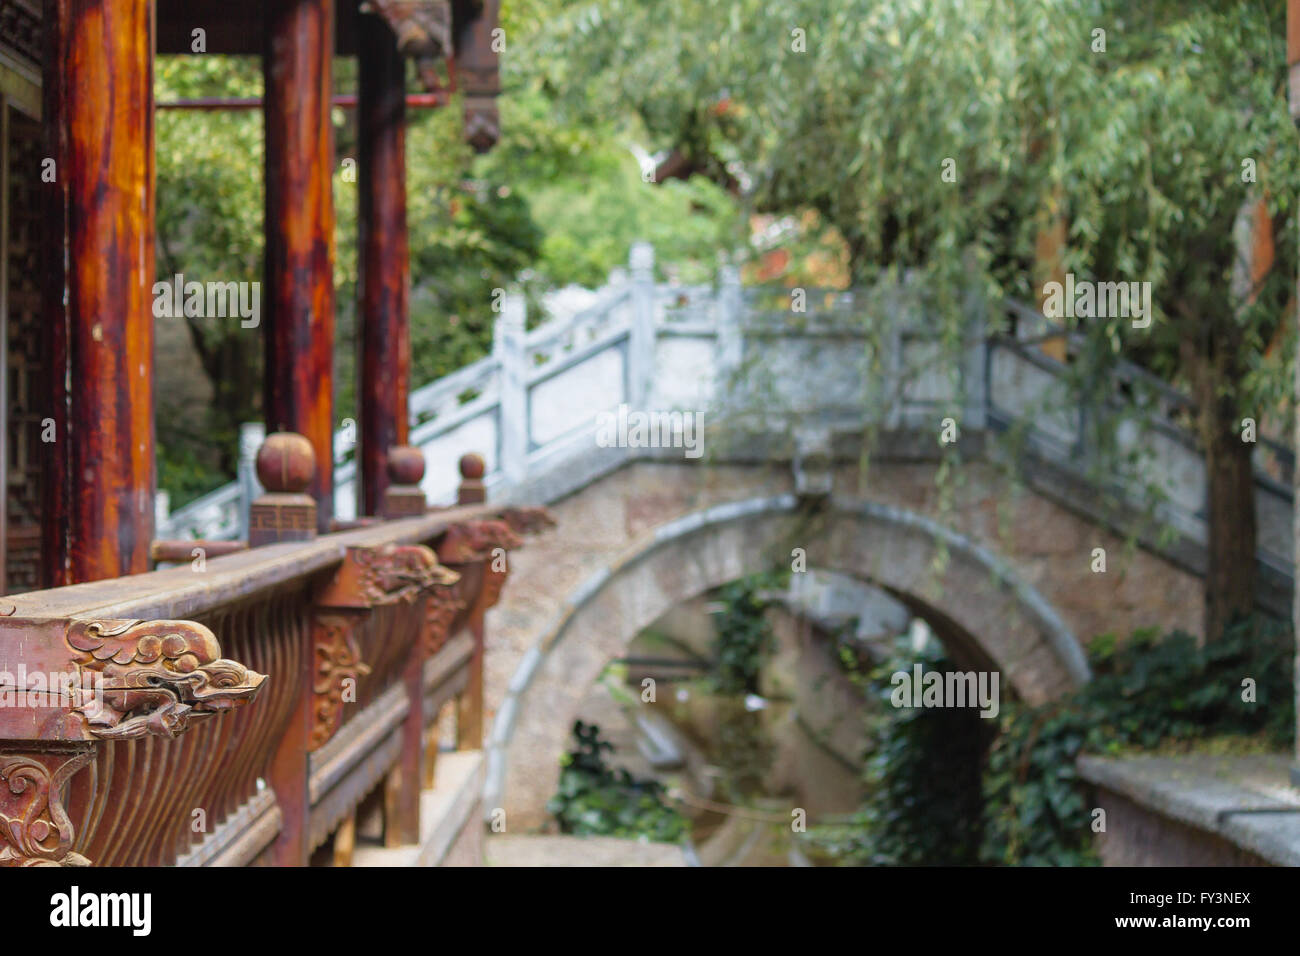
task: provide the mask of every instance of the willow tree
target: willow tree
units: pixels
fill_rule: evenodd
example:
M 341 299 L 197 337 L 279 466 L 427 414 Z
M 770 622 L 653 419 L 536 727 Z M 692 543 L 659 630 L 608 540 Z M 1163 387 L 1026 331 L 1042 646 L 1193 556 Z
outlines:
M 1071 320 L 1084 346 L 1078 362 L 1098 373 L 1120 358 L 1137 361 L 1191 394 L 1209 482 L 1206 632 L 1217 637 L 1230 614 L 1254 607 L 1255 531 L 1250 445 L 1241 441 L 1240 418 L 1265 416 L 1280 393 L 1286 289 L 1294 288 L 1294 205 L 1300 162 L 1285 100 L 1284 3 L 1129 3 L 1106 0 L 865 0 L 765 2 L 761 0 L 593 0 L 568 6 L 533 50 L 561 115 L 631 114 L 656 146 L 678 150 L 690 167 L 738 182 L 751 209 L 781 213 L 813 208 L 844 239 L 855 283 L 908 269 L 929 293 L 942 340 L 958 343 L 972 290 L 990 307 L 1009 296 L 1037 302 L 1043 289 L 1041 238 L 1058 230 L 1064 245 L 1054 266 L 1089 281 L 1150 282 L 1153 316 L 1143 329 L 1123 315 Z M 1272 272 L 1234 291 L 1235 222 L 1251 204 L 1261 204 L 1278 247 Z
M 1133 31 L 1133 43 L 1112 45 L 1118 55 L 1098 86 L 1096 132 L 1068 162 L 1081 177 L 1072 200 L 1071 267 L 1093 275 L 1137 278 L 1151 283 L 1154 312 L 1148 329 L 1116 317 L 1082 323 L 1097 354 L 1133 358 L 1190 392 L 1194 427 L 1206 463 L 1208 544 L 1206 591 L 1206 636 L 1216 638 L 1234 615 L 1252 612 L 1256 597 L 1256 521 L 1252 456 L 1257 429 L 1288 405 L 1286 366 L 1292 359 L 1296 247 L 1295 201 L 1300 189 L 1300 148 L 1286 107 L 1285 4 L 1178 4 L 1155 8 Z

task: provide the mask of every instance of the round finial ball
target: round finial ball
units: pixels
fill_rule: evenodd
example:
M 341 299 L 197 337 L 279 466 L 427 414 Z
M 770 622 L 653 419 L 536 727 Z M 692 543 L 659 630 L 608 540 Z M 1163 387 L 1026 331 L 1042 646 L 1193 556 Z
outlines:
M 310 443 L 304 436 L 291 432 L 276 432 L 266 437 L 257 454 L 255 464 L 258 479 L 266 490 L 273 493 L 300 493 L 306 490 L 314 474 L 315 468 L 314 452 Z
M 422 452 L 414 447 L 403 445 L 390 448 L 388 454 L 387 471 L 392 484 L 413 486 L 420 484 L 425 472 L 425 461 Z
M 468 453 L 459 460 L 459 470 L 462 478 L 470 480 L 481 480 L 485 472 L 485 462 L 481 455 L 474 453 Z

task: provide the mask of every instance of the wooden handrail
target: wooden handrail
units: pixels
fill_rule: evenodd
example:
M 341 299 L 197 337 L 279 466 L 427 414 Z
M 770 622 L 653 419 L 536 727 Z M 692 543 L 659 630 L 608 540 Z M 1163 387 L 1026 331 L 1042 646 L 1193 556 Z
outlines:
M 36 695 L 0 709 L 0 815 L 19 824 L 0 833 L 0 865 L 92 863 L 104 865 L 235 865 L 256 862 L 302 865 L 339 828 L 351 833 L 356 807 L 382 789 L 387 843 L 419 840 L 419 789 L 432 768 L 432 725 L 442 704 L 459 699 L 461 744 L 478 747 L 482 732 L 483 619 L 507 576 L 500 555 L 550 519 L 535 509 L 496 508 L 480 503 L 387 520 L 346 532 L 255 547 L 187 566 L 9 597 L 0 608 L 0 702 L 30 688 L 29 674 L 74 675 L 72 686 L 50 678 Z M 265 498 L 270 515 L 303 526 L 295 495 L 274 488 Z M 392 485 L 386 499 L 386 514 L 423 505 L 412 484 Z M 470 498 L 476 497 L 477 461 L 461 466 Z
M 171 568 L 113 579 L 7 596 L 1 602 L 13 608 L 10 617 L 133 618 L 190 617 L 283 585 L 287 581 L 304 579 L 340 563 L 348 547 L 378 547 L 388 544 L 416 544 L 438 539 L 450 526 L 484 518 L 500 512 L 502 506 L 478 505 L 449 509 L 414 518 L 385 522 L 355 530 L 324 535 L 309 541 L 262 546 L 207 560 L 205 572 L 197 573 L 188 566 Z

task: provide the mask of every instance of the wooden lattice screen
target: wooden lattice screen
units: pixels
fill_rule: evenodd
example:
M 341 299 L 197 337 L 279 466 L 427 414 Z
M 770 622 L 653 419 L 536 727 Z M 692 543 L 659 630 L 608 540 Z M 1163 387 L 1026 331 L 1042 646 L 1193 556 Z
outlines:
M 7 525 L 7 591 L 11 593 L 38 588 L 41 503 L 41 421 L 49 415 L 42 405 L 50 389 L 44 387 L 46 372 L 42 365 L 39 270 L 41 138 L 39 124 L 11 108 L 9 153 L 10 216 L 8 251 L 8 393 L 9 399 Z

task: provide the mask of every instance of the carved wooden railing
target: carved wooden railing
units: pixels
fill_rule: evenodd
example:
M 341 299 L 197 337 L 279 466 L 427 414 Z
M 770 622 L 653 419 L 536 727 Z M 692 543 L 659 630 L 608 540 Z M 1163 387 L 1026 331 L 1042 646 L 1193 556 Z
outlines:
M 356 809 L 365 801 L 381 803 L 382 836 L 388 846 L 419 841 L 419 789 L 430 782 L 437 741 L 434 721 L 443 705 L 458 700 L 461 745 L 479 747 L 482 733 L 483 618 L 506 578 L 505 552 L 520 545 L 519 535 L 550 520 L 534 509 L 495 510 L 482 502 L 482 460 L 470 455 L 462 460 L 461 505 L 429 512 L 418 489 L 423 457 L 394 454 L 384 519 L 355 530 L 315 537 L 314 502 L 303 493 L 314 463 L 301 436 L 272 435 L 259 454 L 259 476 L 268 493 L 254 503 L 250 549 L 166 570 L 10 597 L 0 609 L 0 865 L 303 865 L 336 834 L 351 842 Z

